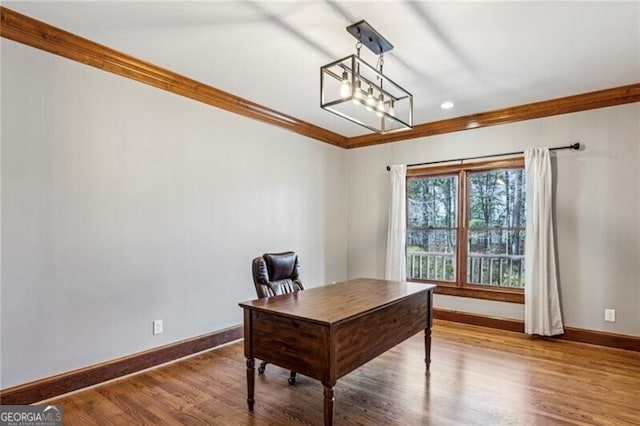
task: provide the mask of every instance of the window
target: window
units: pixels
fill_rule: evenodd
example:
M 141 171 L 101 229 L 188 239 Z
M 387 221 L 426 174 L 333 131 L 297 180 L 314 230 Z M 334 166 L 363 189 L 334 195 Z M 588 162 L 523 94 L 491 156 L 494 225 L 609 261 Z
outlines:
M 524 273 L 524 257 L 526 214 L 526 183 L 522 158 L 508 160 L 408 170 L 407 175 L 407 278 L 413 280 L 435 282 L 439 285 L 436 291 L 440 293 L 523 303 Z

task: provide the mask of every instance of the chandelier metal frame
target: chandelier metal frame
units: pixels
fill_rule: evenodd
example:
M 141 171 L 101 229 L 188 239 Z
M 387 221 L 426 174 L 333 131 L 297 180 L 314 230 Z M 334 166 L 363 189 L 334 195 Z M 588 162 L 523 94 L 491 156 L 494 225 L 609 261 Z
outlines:
M 356 53 L 337 60 L 321 67 L 320 89 L 321 93 L 321 108 L 362 126 L 370 130 L 381 134 L 410 129 L 413 125 L 413 95 L 392 80 L 383 73 L 384 53 L 393 49 L 392 45 L 365 21 L 361 20 L 345 29 L 357 39 Z M 375 68 L 361 58 L 360 51 L 362 44 L 379 57 Z

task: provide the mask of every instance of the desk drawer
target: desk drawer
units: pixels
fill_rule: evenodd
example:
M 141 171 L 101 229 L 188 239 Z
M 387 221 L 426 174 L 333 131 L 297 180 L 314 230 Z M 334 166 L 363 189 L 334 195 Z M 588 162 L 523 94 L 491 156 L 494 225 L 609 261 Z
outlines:
M 327 357 L 328 327 L 318 324 L 257 311 L 252 311 L 253 345 L 253 352 L 255 357 L 316 379 L 322 380 L 323 366 L 328 366 Z

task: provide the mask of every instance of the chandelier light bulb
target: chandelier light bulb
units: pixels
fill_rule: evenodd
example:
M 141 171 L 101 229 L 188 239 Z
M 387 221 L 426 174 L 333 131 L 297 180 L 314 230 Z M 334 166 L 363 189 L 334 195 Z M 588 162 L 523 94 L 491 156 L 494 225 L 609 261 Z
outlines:
M 390 100 L 388 111 L 388 114 L 392 116 L 395 116 L 394 100 Z
M 381 118 L 382 116 L 383 118 L 385 110 L 384 103 L 384 98 L 383 94 L 380 94 L 378 98 L 378 101 L 376 109 L 376 115 Z
M 374 106 L 376 106 L 376 102 L 374 97 L 373 94 L 373 89 L 370 85 L 367 92 L 366 103 L 366 109 L 370 111 L 372 111 Z
M 340 94 L 341 98 L 347 98 L 352 95 L 351 94 L 351 83 L 348 77 L 348 75 L 346 71 L 344 71 L 342 75 L 342 84 L 340 90 Z
M 355 105 L 361 103 L 364 97 L 361 87 L 361 83 L 359 79 L 355 81 L 355 85 L 354 92 L 352 101 Z

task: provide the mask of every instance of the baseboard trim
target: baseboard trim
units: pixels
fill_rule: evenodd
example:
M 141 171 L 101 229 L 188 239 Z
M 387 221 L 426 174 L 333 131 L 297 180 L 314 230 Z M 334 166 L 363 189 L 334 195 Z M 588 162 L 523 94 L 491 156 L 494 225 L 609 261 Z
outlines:
M 553 337 L 550 339 L 559 339 L 569 341 L 596 345 L 640 352 L 640 337 L 584 329 L 571 327 L 565 327 L 565 334 Z M 524 333 L 524 322 L 520 320 L 494 317 L 437 308 L 434 311 L 434 318 L 447 321 L 463 323 L 516 332 Z
M 242 338 L 243 334 L 243 327 L 240 325 L 173 343 L 113 360 L 79 369 L 9 388 L 0 391 L 0 405 L 19 405 L 30 404 L 130 374 L 171 361 L 199 352 Z
M 565 333 L 557 338 L 564 340 L 591 344 L 633 351 L 640 352 L 640 337 L 603 332 L 569 327 L 565 327 Z
M 491 328 L 524 333 L 524 325 L 523 321 L 512 319 L 493 317 L 463 312 L 444 309 L 434 308 L 433 312 L 434 318 L 447 321 L 463 323 Z

